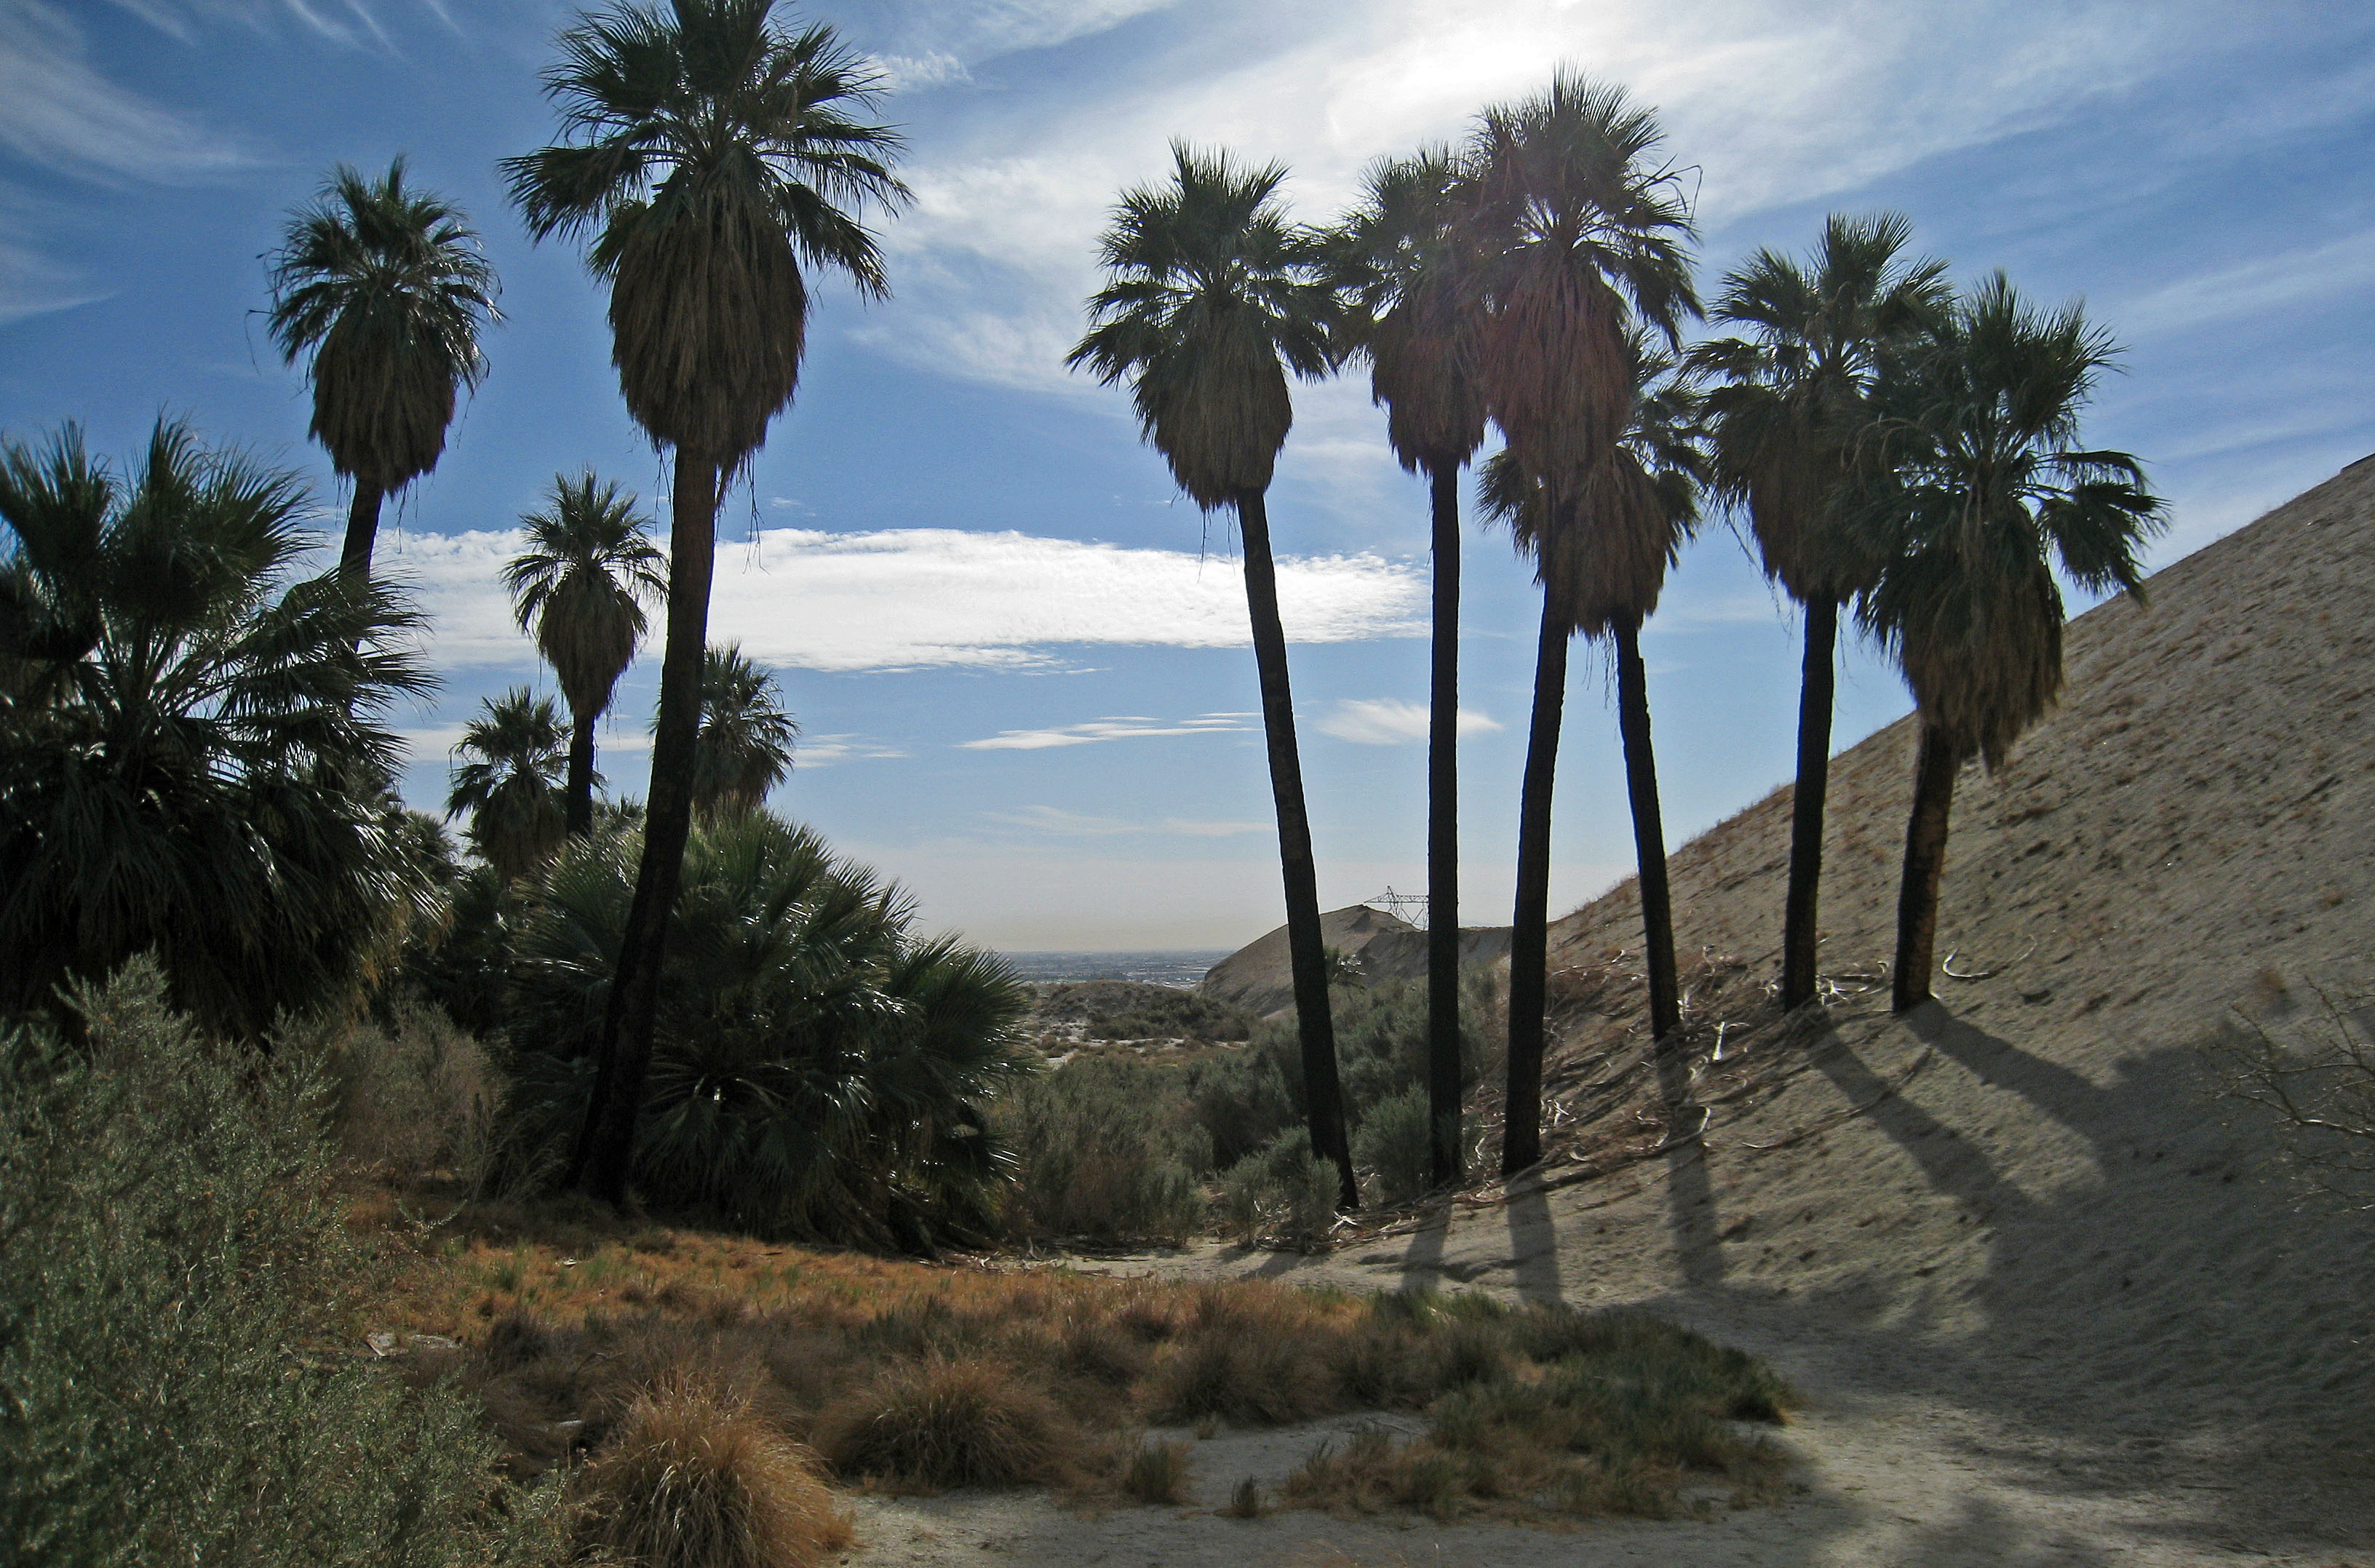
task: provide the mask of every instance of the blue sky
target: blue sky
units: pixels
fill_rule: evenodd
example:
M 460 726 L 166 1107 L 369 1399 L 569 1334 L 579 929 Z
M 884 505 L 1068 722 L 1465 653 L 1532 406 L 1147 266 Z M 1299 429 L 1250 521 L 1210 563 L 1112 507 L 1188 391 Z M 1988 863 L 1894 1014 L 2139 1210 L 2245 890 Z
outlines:
M 1374 0 L 1363 6 L 1143 0 L 874 1 L 809 8 L 884 65 L 917 205 L 883 229 L 895 298 L 868 307 L 828 283 L 800 392 L 724 513 L 716 629 L 775 665 L 806 732 L 798 772 L 776 802 L 916 890 L 927 920 L 1008 948 L 1234 946 L 1280 917 L 1270 805 L 1232 537 L 1177 496 L 1116 393 L 1065 372 L 1104 214 L 1119 186 L 1159 174 L 1175 135 L 1288 163 L 1299 216 L 1332 217 L 1371 159 L 1458 135 L 1480 104 L 1534 90 L 1562 61 L 1624 82 L 1663 112 L 1672 154 L 1696 179 L 1705 284 L 1757 245 L 1802 248 L 1826 210 L 1898 207 L 1964 279 L 2000 265 L 2042 300 L 2081 295 L 2129 348 L 2088 423 L 2091 441 L 2137 452 L 2174 506 L 2163 565 L 2375 449 L 2375 12 L 2333 4 L 1827 4 L 1793 0 Z M 451 737 L 485 693 L 539 674 L 490 583 L 508 530 L 556 471 L 589 466 L 654 496 L 664 469 L 620 408 L 598 296 L 570 248 L 526 243 L 492 169 L 550 134 L 536 77 L 570 8 L 542 0 L 0 0 L 0 430 L 23 440 L 78 419 L 102 451 L 129 452 L 161 409 L 306 471 L 326 506 L 344 501 L 305 430 L 305 391 L 264 339 L 262 253 L 334 159 L 381 168 L 396 152 L 477 219 L 506 289 L 488 381 L 459 419 L 442 466 L 391 513 L 382 556 L 435 614 L 440 699 L 402 717 L 417 754 L 405 786 L 417 805 L 442 804 Z M 1391 461 L 1363 380 L 1304 388 L 1272 499 L 1325 902 L 1423 887 L 1425 496 Z M 1720 525 L 1687 553 L 1646 637 L 1669 837 L 1678 843 L 1785 778 L 1794 719 L 1796 626 Z M 1467 558 L 1463 849 L 1469 923 L 1506 921 L 1536 600 L 1503 537 L 1471 532 Z M 1572 905 L 1626 871 L 1630 843 L 1604 663 L 1578 648 L 1561 768 L 1555 900 Z M 613 786 L 639 791 L 655 658 L 631 672 L 603 745 Z M 1840 745 L 1905 711 L 1901 683 L 1861 649 L 1841 680 Z

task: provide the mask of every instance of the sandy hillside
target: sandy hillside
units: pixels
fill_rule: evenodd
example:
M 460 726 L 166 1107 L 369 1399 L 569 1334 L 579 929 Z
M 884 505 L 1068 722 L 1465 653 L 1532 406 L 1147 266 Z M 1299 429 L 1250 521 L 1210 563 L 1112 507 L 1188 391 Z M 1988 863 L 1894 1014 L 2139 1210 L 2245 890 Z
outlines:
M 1903 723 L 1849 750 L 1836 764 L 1825 901 L 1826 967 L 1842 982 L 1827 1030 L 1778 1025 L 1761 989 L 1777 973 L 1789 802 L 1785 789 L 1685 846 L 1672 857 L 1681 944 L 1699 963 L 1692 1072 L 1644 1101 L 1635 890 L 1625 886 L 1554 927 L 1565 1042 L 1549 1074 L 1560 1126 L 1546 1179 L 1508 1197 L 1493 1190 L 1317 1259 L 1211 1249 L 1121 1267 L 1276 1274 L 1345 1284 L 1483 1289 L 1589 1304 L 1644 1302 L 1777 1360 L 1814 1402 L 1793 1434 L 1808 1491 L 1795 1503 L 1713 1522 L 1584 1530 L 1551 1550 L 1422 1526 L 1400 1533 L 1319 1522 L 1221 1548 L 1212 1524 L 1104 1538 L 1035 1513 L 1012 1539 L 1083 1562 L 1290 1561 L 1322 1539 L 1371 1562 L 1555 1561 L 1847 1564 L 2375 1562 L 2375 1219 L 2301 1201 L 2255 1171 L 2251 1140 L 2221 1126 L 2191 1045 L 2238 1004 L 2279 1026 L 2303 1017 L 2311 984 L 2375 984 L 2375 458 L 2155 577 L 2147 603 L 2111 601 L 2070 628 L 2066 701 L 1998 778 L 1971 769 L 1959 789 L 1939 945 L 1985 979 L 1939 981 L 1940 1003 L 1900 1021 L 1863 982 L 1888 961 L 1913 736 Z

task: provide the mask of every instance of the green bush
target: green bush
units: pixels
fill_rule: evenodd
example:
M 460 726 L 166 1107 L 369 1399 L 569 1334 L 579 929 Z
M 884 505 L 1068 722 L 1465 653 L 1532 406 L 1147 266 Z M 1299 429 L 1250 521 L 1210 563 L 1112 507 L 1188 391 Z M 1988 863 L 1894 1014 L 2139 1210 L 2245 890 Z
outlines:
M 495 1476 L 496 1447 L 450 1388 L 412 1393 L 355 1356 L 337 1304 L 366 1272 L 328 1191 L 327 1084 L 301 1053 L 228 1056 L 167 1009 L 161 972 L 142 959 L 107 985 L 74 994 L 87 1043 L 69 1047 L 47 1031 L 22 1029 L 0 1042 L 0 1561 L 53 1564 L 489 1564 L 546 1561 L 561 1539 L 556 1493 L 505 1491 Z
M 999 1100 L 991 1124 L 1013 1149 L 1020 1165 L 1015 1223 L 1026 1234 L 1105 1237 L 1182 1237 L 1201 1226 L 1206 1208 L 1194 1171 L 1211 1161 L 1202 1128 L 1186 1122 L 1175 1070 L 1116 1059 L 1084 1057 L 1022 1081 Z
M 1269 1145 L 1237 1163 L 1224 1178 L 1223 1215 L 1232 1232 L 1247 1243 L 1271 1236 L 1296 1245 L 1308 1245 L 1325 1235 L 1335 1220 L 1340 1179 L 1333 1164 L 1314 1155 L 1307 1129 L 1298 1126 L 1279 1135 Z
M 1352 1151 L 1356 1166 L 1366 1173 L 1364 1197 L 1366 1202 L 1389 1206 L 1409 1202 L 1423 1194 L 1429 1185 L 1432 1171 L 1429 1098 L 1425 1088 L 1414 1086 L 1370 1106 L 1352 1138 Z

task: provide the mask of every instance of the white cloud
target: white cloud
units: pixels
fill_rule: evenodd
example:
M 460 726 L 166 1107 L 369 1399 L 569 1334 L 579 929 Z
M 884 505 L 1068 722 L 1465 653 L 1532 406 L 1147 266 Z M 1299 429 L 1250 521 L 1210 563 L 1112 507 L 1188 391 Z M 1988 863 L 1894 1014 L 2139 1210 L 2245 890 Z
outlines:
M 1428 737 L 1430 712 L 1426 704 L 1393 699 L 1340 701 L 1333 712 L 1318 723 L 1320 731 L 1341 739 L 1364 745 L 1396 745 L 1424 741 Z M 1463 709 L 1455 715 L 1455 733 L 1463 736 L 1503 730 L 1504 725 L 1483 713 Z
M 858 760 L 891 760 L 909 757 L 910 751 L 853 733 L 824 735 L 802 735 L 794 749 L 797 768 L 813 770 Z
M 998 532 L 923 528 L 846 534 L 767 528 L 748 546 L 720 551 L 710 619 L 716 640 L 738 639 L 753 657 L 775 666 L 845 672 L 931 666 L 1045 667 L 1056 662 L 1050 649 L 1075 644 L 1228 647 L 1248 643 L 1241 563 L 1230 559 Z M 517 531 L 407 536 L 385 554 L 390 572 L 414 584 L 431 620 L 434 658 L 454 666 L 518 666 L 531 658 L 497 578 L 502 566 L 520 548 Z M 1277 563 L 1282 613 L 1291 642 L 1336 643 L 1423 634 L 1424 579 L 1414 566 L 1369 554 L 1282 559 Z
M 1171 724 L 1142 716 L 1109 717 L 1056 728 L 1008 730 L 995 736 L 959 743 L 960 749 L 1035 750 L 1126 739 L 1220 733 L 1243 733 L 1257 727 L 1242 721 L 1257 715 L 1209 714 Z
M 238 167 L 250 160 L 243 149 L 105 79 L 88 63 L 83 32 L 65 9 L 42 0 L 0 0 L 0 142 L 30 163 L 87 177 L 156 181 L 206 176 Z
M 1104 837 L 1142 834 L 1166 834 L 1207 838 L 1228 837 L 1271 831 L 1272 823 L 1257 821 L 1202 820 L 1171 818 L 1147 823 L 1080 813 L 1038 804 L 1014 812 L 990 812 L 982 814 L 989 821 L 1060 836 Z
M 1039 96 L 1002 115 L 987 111 L 971 141 L 920 154 L 907 171 L 918 205 L 885 234 L 899 265 L 897 313 L 862 328 L 866 339 L 904 359 L 998 383 L 1052 389 L 1082 384 L 1062 368 L 1095 277 L 1094 240 L 1119 189 L 1161 175 L 1175 135 L 1288 162 L 1296 211 L 1317 220 L 1343 206 L 1370 159 L 1432 139 L 1457 138 L 1479 105 L 1537 90 L 1562 60 L 1624 83 L 1662 113 L 1671 158 L 1689 175 L 1704 222 L 1845 191 L 1944 152 L 2054 122 L 2197 54 L 2217 29 L 2207 5 L 2159 8 L 2149 18 L 2110 0 L 2070 6 L 2042 33 L 2030 9 L 2005 1 L 1952 7 L 1851 0 L 1813 5 L 1768 0 L 1616 0 L 1588 6 L 1552 0 L 1380 0 L 1370 5 L 1288 11 L 1255 6 L 1219 8 L 1205 18 L 1214 41 L 1192 56 L 1125 63 L 1059 100 Z
M 944 51 L 931 51 L 920 55 L 888 54 L 876 57 L 873 63 L 882 78 L 887 91 L 916 90 L 970 79 L 970 74 L 963 62 Z

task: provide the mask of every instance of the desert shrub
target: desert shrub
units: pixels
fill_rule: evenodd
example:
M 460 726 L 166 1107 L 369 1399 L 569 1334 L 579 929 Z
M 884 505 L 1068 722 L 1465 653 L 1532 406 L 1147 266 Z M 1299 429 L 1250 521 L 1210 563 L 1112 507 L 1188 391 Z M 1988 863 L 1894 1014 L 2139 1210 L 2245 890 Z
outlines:
M 1352 1137 L 1352 1153 L 1357 1166 L 1368 1173 L 1364 1194 L 1368 1202 L 1390 1206 L 1409 1202 L 1426 1191 L 1432 1176 L 1429 1097 L 1424 1086 L 1407 1089 L 1372 1105 Z
M 810 1568 L 852 1543 L 851 1520 L 837 1508 L 808 1454 L 774 1433 L 742 1403 L 695 1379 L 674 1378 L 637 1398 L 618 1432 L 584 1475 L 590 1503 L 580 1537 L 584 1544 L 644 1568 Z
M 1176 1071 L 1117 1058 L 1083 1058 L 1023 1080 L 999 1099 L 990 1123 L 1015 1152 L 1021 1173 L 1015 1194 L 1016 1226 L 1025 1233 L 1127 1237 L 1178 1237 L 1202 1225 L 1206 1205 L 1194 1173 L 1208 1147 L 1200 1127 L 1186 1120 Z
M 984 1106 L 1019 1068 L 1018 1032 L 1030 1000 L 1023 985 L 995 956 L 912 933 L 913 904 L 897 887 L 837 856 L 813 833 L 759 811 L 697 825 L 689 845 L 668 942 L 655 1048 L 635 1155 L 634 1180 L 651 1201 L 703 1210 L 760 1234 L 921 1251 L 940 1239 L 985 1240 L 1000 1227 L 1011 1163 L 984 1123 Z M 549 1147 L 574 1134 L 592 1088 L 591 1057 L 632 890 L 639 844 L 632 823 L 567 846 L 547 874 L 516 937 L 510 1035 L 518 1047 L 525 1138 Z
M 1223 1204 L 1225 1220 L 1238 1238 L 1249 1242 L 1273 1236 L 1296 1245 L 1310 1245 L 1325 1236 L 1335 1220 L 1340 1181 L 1335 1166 L 1313 1154 L 1308 1131 L 1297 1126 L 1277 1136 L 1269 1145 L 1238 1162 L 1224 1177 Z
M 824 1412 L 815 1440 L 842 1475 L 925 1488 L 1055 1481 L 1062 1477 L 1078 1456 L 1080 1439 L 1076 1426 L 1049 1398 L 1020 1379 L 1012 1369 L 988 1358 L 932 1358 L 892 1367 Z
M 160 970 L 137 960 L 107 986 L 73 992 L 84 1043 L 73 1046 L 30 1029 L 0 1040 L 0 1561 L 65 1564 L 237 1562 L 245 1564 L 474 1564 L 539 1561 L 559 1543 L 556 1495 L 504 1489 L 495 1477 L 497 1449 L 451 1388 L 412 1392 L 337 1350 L 351 1339 L 339 1305 L 369 1273 L 331 1196 L 327 1082 L 300 1052 L 265 1059 L 217 1047 L 167 1008 Z
M 2201 1043 L 2200 1054 L 2214 1093 L 2226 1102 L 2231 1119 L 2247 1127 L 2286 1178 L 2362 1208 L 2375 1203 L 2375 1009 L 2366 997 L 2338 997 L 2319 992 L 2315 1007 L 2304 1009 L 2273 970 L 2263 981 L 2258 1019 L 2239 1009 Z
M 1080 1023 L 1086 1038 L 1101 1040 L 1188 1039 L 1213 1042 L 1240 1042 L 1248 1039 L 1256 1020 L 1247 1011 L 1189 989 L 1114 980 L 1093 980 L 1046 987 L 1040 997 L 1035 1013 L 1040 1023 Z
M 494 1168 L 501 1141 L 499 1120 L 507 1088 L 485 1044 L 459 1029 L 437 1008 L 414 994 L 394 996 L 381 1020 L 368 1019 L 335 1029 L 301 1032 L 283 1039 L 282 1046 L 318 1053 L 332 1081 L 332 1130 L 336 1142 L 349 1160 L 405 1179 L 443 1170 L 476 1191 Z
M 1155 1440 L 1142 1443 L 1133 1451 L 1121 1485 L 1126 1495 L 1140 1503 L 1153 1505 L 1178 1505 L 1186 1503 L 1191 1465 L 1188 1444 L 1176 1441 Z

